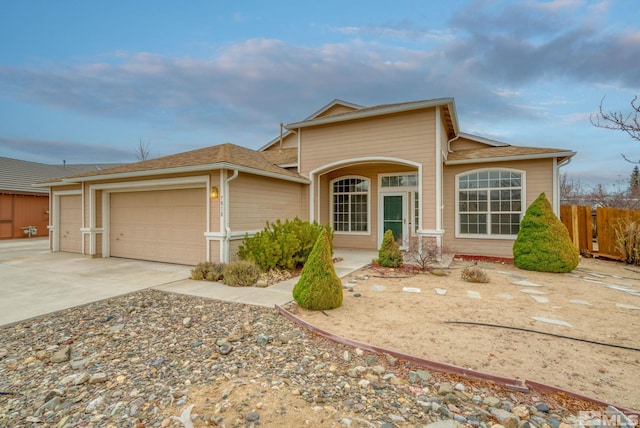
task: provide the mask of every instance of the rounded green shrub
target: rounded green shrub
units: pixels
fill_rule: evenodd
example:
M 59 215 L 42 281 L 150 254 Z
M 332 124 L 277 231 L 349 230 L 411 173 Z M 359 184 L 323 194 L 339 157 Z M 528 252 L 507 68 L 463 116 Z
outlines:
M 312 310 L 322 310 L 333 309 L 341 306 L 343 298 L 342 284 L 336 273 L 333 265 L 330 240 L 326 231 L 322 230 L 315 243 L 307 261 L 302 270 L 299 280 L 293 290 L 293 296 L 295 300 L 301 307 Z
M 514 264 L 521 269 L 544 272 L 563 273 L 569 272 L 576 268 L 579 262 L 579 251 L 574 245 L 565 226 L 554 213 L 545 193 L 541 193 L 539 197 L 529 206 L 521 223 L 517 238 L 513 246 Z
M 238 260 L 225 265 L 222 271 L 223 283 L 227 285 L 239 287 L 245 287 L 254 285 L 259 278 L 261 272 L 259 267 L 253 261 Z
M 398 244 L 395 240 L 392 230 L 387 230 L 384 234 L 382 243 L 378 255 L 378 264 L 381 266 L 395 268 L 402 266 L 403 262 L 403 255 Z

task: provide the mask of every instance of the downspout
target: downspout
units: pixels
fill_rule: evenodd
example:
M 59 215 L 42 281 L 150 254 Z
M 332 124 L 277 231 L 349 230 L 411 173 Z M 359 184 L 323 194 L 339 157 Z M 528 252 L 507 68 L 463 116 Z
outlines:
M 225 251 L 223 263 L 229 263 L 229 243 L 231 236 L 231 232 L 229 214 L 229 183 L 238 177 L 239 172 L 238 169 L 235 169 L 232 176 L 227 178 L 224 183 L 223 197 L 227 198 L 224 202 L 224 217 L 225 239 Z
M 557 162 L 557 158 L 554 158 L 555 167 L 553 173 L 553 184 L 554 190 L 553 205 L 552 207 L 554 212 L 559 219 L 560 215 L 561 198 L 560 191 L 560 168 L 570 163 L 573 158 L 569 157 L 560 162 Z
M 451 143 L 455 141 L 460 138 L 460 136 L 459 134 L 454 137 L 448 140 L 447 143 L 447 152 L 449 153 L 453 153 L 453 151 L 451 149 Z

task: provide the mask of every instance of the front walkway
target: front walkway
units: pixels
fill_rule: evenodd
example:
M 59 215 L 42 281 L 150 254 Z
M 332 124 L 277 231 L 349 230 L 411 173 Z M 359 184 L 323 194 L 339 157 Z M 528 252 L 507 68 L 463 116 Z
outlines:
M 186 280 L 178 281 L 154 287 L 154 289 L 170 292 L 203 297 L 225 301 L 271 307 L 288 303 L 293 299 L 292 291 L 299 278 L 295 277 L 265 288 L 251 287 L 232 287 L 217 282 Z M 372 262 L 377 256 L 377 251 L 350 249 L 334 249 L 334 257 L 343 259 L 335 264 L 335 269 L 338 276 L 342 278 Z

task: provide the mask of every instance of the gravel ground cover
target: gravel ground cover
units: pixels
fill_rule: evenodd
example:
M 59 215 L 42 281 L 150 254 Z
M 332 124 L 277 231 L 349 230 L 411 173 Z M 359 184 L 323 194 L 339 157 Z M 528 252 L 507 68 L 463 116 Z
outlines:
M 310 333 L 287 320 L 272 309 L 214 301 L 200 298 L 148 290 L 47 315 L 0 329 L 0 427 L 182 427 L 192 420 L 194 426 L 424 427 L 451 427 L 460 426 L 491 427 L 498 423 L 507 428 L 558 428 L 577 423 L 580 410 L 601 411 L 590 404 L 569 399 L 561 395 L 549 396 L 516 392 L 488 383 L 476 382 L 425 370 L 389 356 L 373 354 L 332 342 Z

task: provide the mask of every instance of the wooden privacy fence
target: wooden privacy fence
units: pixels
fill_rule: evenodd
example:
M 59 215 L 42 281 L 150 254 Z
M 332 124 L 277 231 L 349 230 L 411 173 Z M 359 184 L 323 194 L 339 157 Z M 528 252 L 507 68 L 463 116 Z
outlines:
M 574 245 L 581 251 L 593 252 L 593 236 L 592 213 L 591 207 L 587 206 L 577 206 L 561 206 L 560 213 L 561 220 L 568 230 Z
M 640 211 L 636 210 L 630 210 L 602 207 L 596 209 L 596 225 L 593 229 L 592 210 L 590 206 L 561 206 L 560 214 L 561 220 L 568 230 L 572 240 L 579 250 L 591 253 L 594 252 L 593 245 L 594 238 L 597 238 L 597 253 L 612 258 L 621 258 L 621 254 L 616 248 L 616 236 L 615 227 L 621 223 L 624 224 L 633 221 L 640 222 Z

